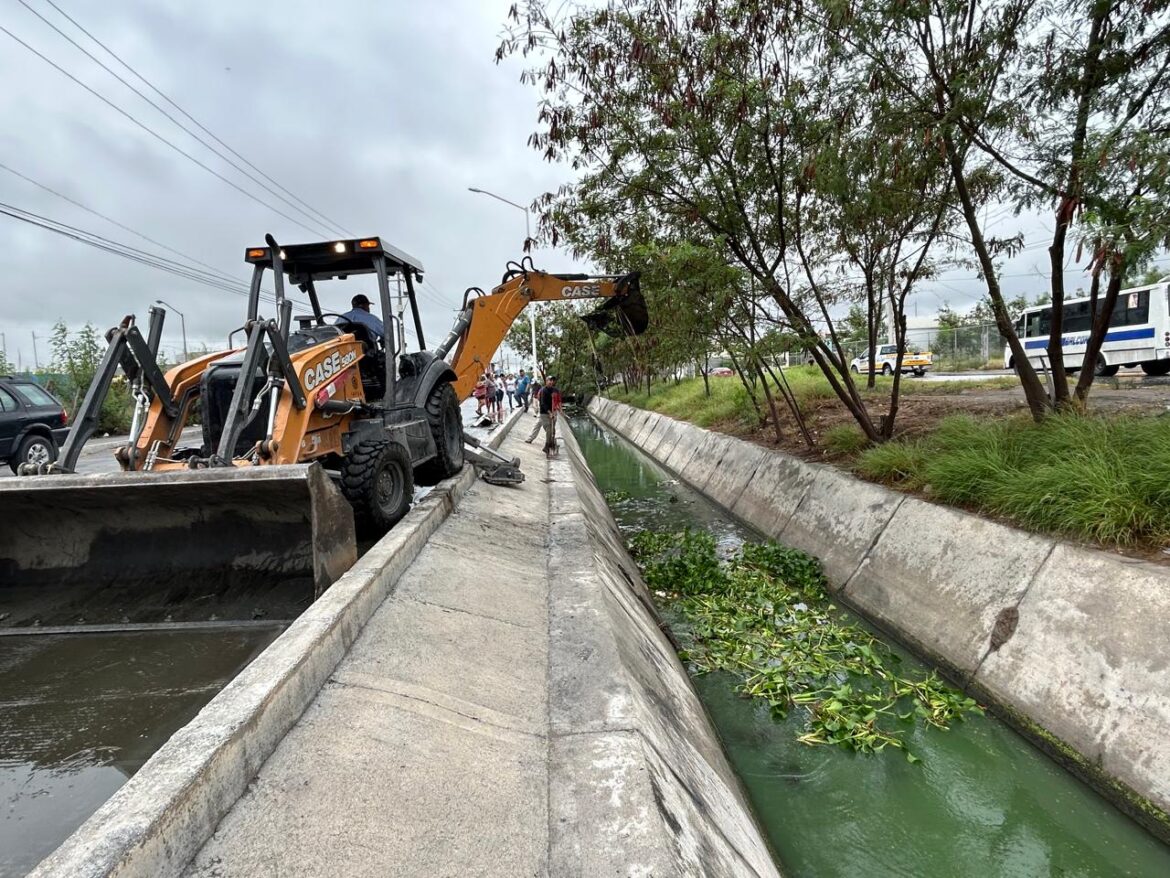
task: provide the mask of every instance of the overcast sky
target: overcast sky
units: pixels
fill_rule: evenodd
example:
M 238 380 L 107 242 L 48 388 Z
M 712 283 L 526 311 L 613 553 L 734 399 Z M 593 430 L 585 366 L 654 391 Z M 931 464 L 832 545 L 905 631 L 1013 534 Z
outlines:
M 442 3 L 182 2 L 175 0 L 59 0 L 57 4 L 224 141 L 305 202 L 358 235 L 377 234 L 421 260 L 427 270 L 421 301 L 428 344 L 447 332 L 464 287 L 495 285 L 509 259 L 520 258 L 525 226 L 521 211 L 467 190 L 474 185 L 523 204 L 567 179 L 566 168 L 548 165 L 525 145 L 536 115 L 535 93 L 518 82 L 518 67 L 496 67 L 492 57 L 507 4 L 469 0 Z M 243 251 L 270 231 L 281 242 L 329 239 L 326 231 L 309 231 L 248 198 L 152 137 L 1 32 L 0 77 L 7 85 L 0 100 L 0 162 L 246 283 Z M 217 345 L 243 320 L 245 299 L 148 268 L 0 216 L 6 258 L 0 319 L 10 359 L 32 364 L 32 332 L 45 337 L 55 320 L 108 327 L 130 312 L 145 320 L 149 304 L 161 297 L 185 312 L 189 340 Z M 186 151 L 284 212 L 315 225 L 237 174 L 17 3 L 7 0 L 0 15 L 1 24 Z M 0 169 L 0 200 L 153 251 L 161 250 Z M 133 81 L 42 0 L 27 2 Z M 553 270 L 577 267 L 566 254 L 540 250 L 538 263 Z M 348 310 L 348 296 L 363 287 L 332 289 L 326 309 Z M 180 348 L 179 319 L 169 317 L 163 347 Z M 37 343 L 42 364 L 49 356 L 47 341 Z
M 525 221 L 520 211 L 466 190 L 474 185 L 523 204 L 568 179 L 566 167 L 547 164 L 525 144 L 535 122 L 538 94 L 518 81 L 518 64 L 492 62 L 508 0 L 447 0 L 443 3 L 187 2 L 173 0 L 56 0 L 62 8 L 219 137 L 304 202 L 358 235 L 377 234 L 420 259 L 428 270 L 421 300 L 427 341 L 433 345 L 448 329 L 464 287 L 496 284 L 507 260 L 520 257 Z M 0 162 L 124 224 L 247 283 L 243 252 L 270 231 L 281 242 L 329 239 L 332 235 L 241 176 L 115 80 L 15 0 L 6 0 L 0 24 L 182 149 L 274 207 L 303 221 L 311 231 L 257 203 L 163 144 L 1 32 Z M 75 328 L 89 321 L 104 329 L 131 312 L 145 321 L 148 305 L 160 297 L 185 312 L 190 343 L 217 346 L 244 317 L 244 298 L 147 268 L 0 215 L 6 260 L 0 321 L 10 360 L 31 366 L 35 331 L 41 364 L 49 360 L 48 331 L 59 318 Z M 0 201 L 168 256 L 166 252 L 0 169 Z M 1005 268 L 1008 294 L 1045 285 L 1044 219 L 1019 220 L 1003 212 L 992 233 L 1026 232 L 1029 249 Z M 911 300 L 910 314 L 927 315 L 945 301 L 960 309 L 977 299 L 982 289 L 970 270 L 958 270 Z M 146 89 L 42 0 L 24 0 L 141 88 Z M 563 251 L 539 250 L 536 264 L 549 270 L 581 268 Z M 326 294 L 326 310 L 346 310 L 353 286 Z M 180 349 L 179 319 L 172 314 L 163 340 L 166 350 Z

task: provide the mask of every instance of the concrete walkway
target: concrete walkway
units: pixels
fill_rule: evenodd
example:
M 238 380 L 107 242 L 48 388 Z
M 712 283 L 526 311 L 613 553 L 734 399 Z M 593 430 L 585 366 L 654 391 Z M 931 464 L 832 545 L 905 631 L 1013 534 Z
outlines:
M 515 490 L 476 482 L 403 575 L 313 701 L 189 865 L 186 876 L 300 876 L 777 875 L 735 779 L 680 664 L 646 608 L 644 588 L 617 567 L 616 531 L 603 537 L 597 527 L 613 526 L 595 485 L 584 504 L 579 489 L 584 471 L 572 439 L 552 463 L 524 439 L 534 421 L 522 417 L 502 451 L 520 457 L 527 481 Z
M 527 482 L 515 491 L 477 482 L 403 576 L 394 594 L 379 608 L 338 668 L 188 869 L 191 876 L 364 875 L 537 875 L 545 871 L 547 824 L 547 572 L 548 492 L 544 454 L 512 437 L 505 453 L 521 456 Z M 530 426 L 526 419 L 517 424 L 517 435 Z

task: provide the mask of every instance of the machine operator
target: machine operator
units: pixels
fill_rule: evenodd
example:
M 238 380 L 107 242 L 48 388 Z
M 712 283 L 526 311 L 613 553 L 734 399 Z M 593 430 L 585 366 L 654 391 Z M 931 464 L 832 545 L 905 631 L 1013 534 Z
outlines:
M 376 339 L 383 339 L 385 335 L 383 321 L 371 313 L 371 301 L 363 294 L 357 294 L 351 300 L 351 310 L 341 316 L 344 321 L 364 326 L 371 331 Z

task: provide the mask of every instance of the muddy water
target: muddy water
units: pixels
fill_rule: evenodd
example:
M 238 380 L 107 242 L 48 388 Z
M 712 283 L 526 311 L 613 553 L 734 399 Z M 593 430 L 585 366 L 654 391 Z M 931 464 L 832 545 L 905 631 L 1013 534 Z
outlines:
M 141 767 L 171 734 L 183 725 L 281 632 L 282 624 L 239 629 L 178 630 L 126 633 L 0 636 L 0 877 L 23 875 L 50 852 Z
M 1037 878 L 1041 876 L 1170 876 L 1170 850 L 998 721 L 989 717 L 973 717 L 945 732 L 918 730 L 908 743 L 923 762 L 914 766 L 894 751 L 867 757 L 825 747 L 807 747 L 794 740 L 803 720 L 798 711 L 781 723 L 772 719 L 767 709 L 736 695 L 731 677 L 711 674 L 694 681 L 786 875 L 813 878 L 884 878 L 888 876 Z M 622 530 L 702 528 L 728 546 L 761 536 L 675 479 L 626 442 L 588 419 L 577 419 L 573 430 Z

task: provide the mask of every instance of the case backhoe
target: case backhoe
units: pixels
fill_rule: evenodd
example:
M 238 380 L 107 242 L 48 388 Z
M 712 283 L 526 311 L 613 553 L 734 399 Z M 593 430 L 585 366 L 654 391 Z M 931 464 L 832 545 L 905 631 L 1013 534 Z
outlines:
M 421 262 L 374 237 L 281 247 L 268 235 L 266 245 L 247 249 L 245 258 L 253 267 L 247 312 L 239 344 L 162 371 L 156 359 L 165 311 L 152 307 L 145 337 L 130 317 L 108 334 L 109 345 L 57 461 L 25 475 L 45 475 L 0 485 L 0 499 L 7 521 L 0 529 L 0 586 L 63 585 L 74 581 L 99 590 L 103 583 L 152 585 L 165 594 L 175 581 L 227 584 L 250 574 L 311 577 L 318 594 L 356 560 L 355 524 L 377 534 L 391 526 L 408 511 L 416 483 L 431 484 L 459 472 L 464 464 L 462 423 L 452 368 L 435 353 L 396 351 L 389 282 L 395 274 L 403 278 L 421 348 L 425 345 L 413 284 L 423 276 Z M 134 407 L 130 437 L 115 455 L 124 473 L 95 476 L 71 475 L 120 368 L 131 386 Z M 355 276 L 375 277 L 385 328 L 382 334 L 321 310 L 316 283 Z M 295 318 L 285 290 L 290 283 L 307 295 L 312 313 Z M 198 403 L 202 442 L 185 448 L 182 434 Z M 269 272 L 275 290 L 273 318 L 260 316 L 262 284 Z
M 601 297 L 610 300 L 586 321 L 609 332 L 642 332 L 647 322 L 636 276 L 555 275 L 514 262 L 492 293 L 470 289 L 452 330 L 434 351 L 426 350 L 413 284 L 422 277 L 422 263 L 375 237 L 283 246 L 267 235 L 266 244 L 245 251 L 253 269 L 245 324 L 229 338 L 229 347 L 162 371 L 156 359 L 166 311 L 152 307 L 145 337 L 131 316 L 108 333 L 108 347 L 56 463 L 21 470 L 37 477 L 0 481 L 0 608 L 14 624 L 72 624 L 77 621 L 159 621 L 199 614 L 222 619 L 250 613 L 256 588 L 276 590 L 297 579 L 309 584 L 308 594 L 319 594 L 356 560 L 355 523 L 372 533 L 384 532 L 409 510 L 415 484 L 433 484 L 460 471 L 469 459 L 496 485 L 522 482 L 517 460 L 504 459 L 464 434 L 459 402 L 468 396 L 517 315 L 531 302 Z M 120 369 L 135 399 L 130 436 L 115 454 L 123 473 L 73 475 L 83 445 L 94 432 L 103 403 Z M 385 327 L 381 334 L 321 308 L 316 283 L 355 276 L 374 276 Z M 420 348 L 416 353 L 397 350 L 389 278 L 402 276 Z M 294 285 L 307 297 L 311 312 L 295 318 L 285 285 Z M 269 272 L 275 289 L 273 318 L 261 316 L 262 285 Z M 183 432 L 198 410 L 201 441 L 185 446 Z

